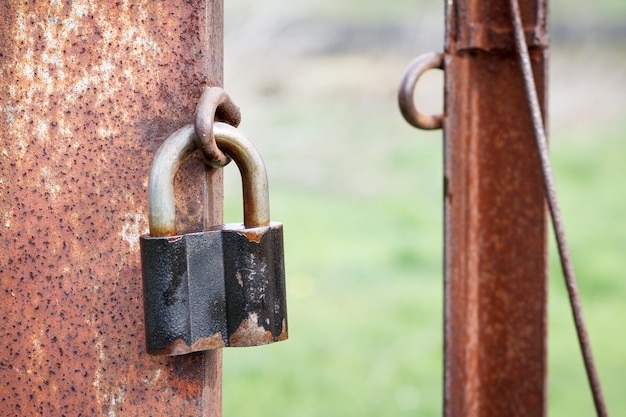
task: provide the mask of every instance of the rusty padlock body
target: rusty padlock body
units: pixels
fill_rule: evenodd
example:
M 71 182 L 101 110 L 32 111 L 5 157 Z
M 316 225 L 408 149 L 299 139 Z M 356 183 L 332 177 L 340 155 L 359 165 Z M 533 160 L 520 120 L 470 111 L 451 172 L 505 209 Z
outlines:
M 141 237 L 147 350 L 152 354 L 177 355 L 228 346 L 248 346 L 264 344 L 286 339 L 287 331 L 282 233 L 282 224 L 269 221 L 269 201 L 266 171 L 261 156 L 248 139 L 236 129 L 223 123 L 216 123 L 214 131 L 218 146 L 235 161 L 241 172 L 244 207 L 244 225 L 227 225 L 222 228 L 176 236 L 173 178 L 184 158 L 195 150 L 193 125 L 187 126 L 176 132 L 165 141 L 155 156 L 149 182 L 150 236 Z

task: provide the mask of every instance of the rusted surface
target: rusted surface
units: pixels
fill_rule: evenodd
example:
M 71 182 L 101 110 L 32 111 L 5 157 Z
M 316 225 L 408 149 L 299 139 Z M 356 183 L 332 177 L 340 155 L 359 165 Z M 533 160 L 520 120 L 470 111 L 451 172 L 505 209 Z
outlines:
M 204 351 L 215 349 L 219 349 L 224 347 L 223 335 L 221 333 L 217 333 L 211 336 L 197 339 L 190 345 L 180 338 L 176 339 L 165 348 L 159 351 L 150 352 L 153 354 L 169 356 L 185 355 L 193 352 Z
M 258 323 L 258 315 L 252 312 L 247 319 L 243 321 L 235 333 L 231 336 L 231 340 L 234 346 L 240 346 L 240 347 L 261 345 L 271 343 L 275 341 L 282 341 L 288 339 L 286 320 L 282 320 L 282 330 L 278 337 L 274 338 L 271 332 Z
M 267 344 L 273 341 L 272 333 L 264 327 L 258 323 L 258 315 L 255 313 L 250 313 L 247 319 L 243 320 L 231 338 L 232 342 L 238 346 L 251 346 Z
M 504 50 L 514 51 L 515 45 L 510 16 L 508 3 L 502 0 L 492 1 L 487 5 L 483 2 L 463 0 L 451 0 L 446 3 L 446 51 L 453 50 L 459 52 L 473 50 L 491 51 Z M 522 1 L 521 10 L 524 23 L 527 43 L 530 47 L 543 49 L 548 47 L 547 9 L 545 0 Z
M 546 284 L 547 280 L 546 219 L 541 176 L 531 120 L 527 111 L 524 87 L 515 52 L 507 1 L 487 2 L 472 0 L 458 0 L 447 4 L 446 64 L 445 175 L 445 269 L 445 415 L 449 417 L 544 416 L 546 412 Z M 546 6 L 543 0 L 524 2 L 522 12 L 523 20 L 540 38 L 546 34 Z M 535 45 L 530 51 L 539 97 L 544 99 L 547 56 L 545 45 Z M 479 29 L 484 33 L 499 32 L 510 34 L 506 42 L 474 42 L 468 34 Z
M 221 416 L 221 352 L 177 358 L 152 358 L 145 353 L 138 236 L 147 232 L 147 181 L 151 157 L 165 137 L 191 120 L 202 85 L 222 84 L 221 1 L 153 2 L 76 1 L 38 2 L 4 1 L 0 18 L 0 134 L 0 203 L 1 231 L 0 272 L 3 300 L 0 304 L 0 337 L 4 343 L 0 358 L 0 408 L 6 416 L 63 415 L 156 416 L 160 415 Z M 197 230 L 205 225 L 221 224 L 221 204 L 203 204 L 203 200 L 219 201 L 221 194 L 221 173 L 210 175 L 205 186 L 203 165 L 194 157 L 179 173 L 177 182 L 178 230 Z

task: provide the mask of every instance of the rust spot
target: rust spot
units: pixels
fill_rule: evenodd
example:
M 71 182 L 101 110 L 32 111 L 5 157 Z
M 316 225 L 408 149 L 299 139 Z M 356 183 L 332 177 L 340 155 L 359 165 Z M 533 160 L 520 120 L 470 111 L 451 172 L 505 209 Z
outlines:
M 267 233 L 268 227 L 256 227 L 249 229 L 244 229 L 237 232 L 240 235 L 246 237 L 249 241 L 257 243 L 261 243 L 261 238 Z
M 221 333 L 218 333 L 210 337 L 198 339 L 197 341 L 193 343 L 191 347 L 191 351 L 208 350 L 221 348 L 225 347 L 224 341 Z
M 260 345 L 272 343 L 273 341 L 272 333 L 258 323 L 258 315 L 255 313 L 250 313 L 247 319 L 243 320 L 237 330 L 230 337 L 230 342 L 232 346 L 239 346 L 239 347 Z M 282 326 L 285 326 L 284 321 Z
M 151 354 L 158 355 L 173 356 L 182 355 L 203 350 L 208 350 L 226 347 L 221 333 L 216 333 L 215 335 L 205 338 L 200 338 L 190 346 L 183 340 L 179 338 L 170 343 L 166 348 L 152 351 Z
M 282 323 L 282 327 L 281 334 L 278 336 L 277 341 L 283 341 L 288 339 L 288 333 L 286 319 L 283 319 Z

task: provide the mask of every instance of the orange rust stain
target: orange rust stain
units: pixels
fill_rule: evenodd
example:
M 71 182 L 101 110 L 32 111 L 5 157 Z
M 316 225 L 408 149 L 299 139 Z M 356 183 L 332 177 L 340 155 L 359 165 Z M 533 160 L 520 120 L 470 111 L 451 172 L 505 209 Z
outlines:
M 261 226 L 263 227 L 258 227 L 250 229 L 244 229 L 237 232 L 240 235 L 246 237 L 250 241 L 257 243 L 260 243 L 262 238 L 268 231 L 270 227 Z
M 230 337 L 230 342 L 231 346 L 237 346 L 239 347 L 259 345 L 273 343 L 273 338 L 271 332 L 258 324 L 258 317 L 256 313 L 251 313 L 246 320 L 242 321 L 238 329 Z
M 200 339 L 193 343 L 191 347 L 192 351 L 200 351 L 216 349 L 226 347 L 221 333 L 218 333 L 210 337 Z
M 179 338 L 170 343 L 166 348 L 152 352 L 150 353 L 157 355 L 182 355 L 194 352 L 215 349 L 226 347 L 221 333 L 217 333 L 209 337 L 199 339 L 191 345 L 189 345 L 183 340 Z
M 285 319 L 283 319 L 282 324 L 282 328 L 281 333 L 277 339 L 277 341 L 283 341 L 288 339 L 288 335 L 287 324 Z

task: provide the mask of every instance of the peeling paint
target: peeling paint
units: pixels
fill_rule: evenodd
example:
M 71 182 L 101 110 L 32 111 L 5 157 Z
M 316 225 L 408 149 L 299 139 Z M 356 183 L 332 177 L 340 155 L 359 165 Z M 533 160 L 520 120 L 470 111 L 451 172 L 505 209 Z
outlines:
M 116 417 L 117 415 L 115 412 L 117 406 L 123 403 L 125 398 L 125 393 L 122 389 L 118 389 L 116 393 L 110 396 L 110 404 L 108 412 L 108 417 Z
M 258 323 L 258 315 L 255 313 L 250 313 L 247 319 L 243 321 L 237 331 L 230 336 L 231 345 L 242 346 L 252 346 L 270 343 L 274 340 L 273 339 L 271 332 Z
M 86 1 L 73 1 L 72 6 L 72 15 L 68 17 L 62 5 L 49 5 L 48 19 L 32 24 L 34 17 L 28 11 L 29 5 L 23 6 L 26 10 L 16 10 L 16 24 L 19 29 L 15 38 L 25 45 L 16 52 L 24 51 L 7 65 L 9 73 L 16 71 L 33 84 L 26 92 L 26 96 L 6 103 L 2 110 L 10 126 L 10 132 L 16 136 L 32 135 L 41 140 L 47 139 L 47 122 L 39 121 L 34 127 L 30 122 L 37 117 L 29 112 L 37 101 L 44 108 L 56 107 L 60 104 L 71 107 L 85 105 L 100 105 L 109 101 L 121 92 L 126 93 L 135 89 L 134 82 L 144 77 L 140 73 L 161 53 L 161 49 L 147 29 L 129 20 L 104 18 L 105 11 Z M 102 34 L 101 38 L 84 45 L 98 48 L 100 61 L 94 65 L 76 65 L 67 51 L 76 47 L 89 23 L 88 15 L 96 13 L 100 15 L 98 31 Z M 97 91 L 94 102 L 86 103 L 84 95 L 90 91 Z M 142 15 L 147 16 L 146 2 L 140 2 L 135 5 Z M 117 134 L 117 130 L 104 127 L 109 124 L 108 118 L 103 118 L 101 127 Z M 119 72 L 118 64 L 123 64 L 125 77 L 113 76 Z M 29 146 L 25 141 L 20 147 L 23 158 Z M 70 72 L 78 70 L 83 77 L 67 77 Z M 51 120 L 66 118 L 61 114 L 55 114 Z M 64 103 L 58 103 L 60 97 Z M 53 96 L 56 103 L 51 103 Z
M 151 389 L 159 379 L 161 375 L 162 371 L 161 369 L 157 369 L 154 373 L 150 378 L 146 378 L 143 380 L 144 384 L 148 385 Z
M 135 252 L 139 250 L 139 237 L 149 233 L 147 217 L 141 212 L 137 212 L 135 213 L 127 213 L 124 217 L 124 221 L 118 234 L 121 238 L 129 244 L 131 252 Z
M 48 127 L 47 122 L 43 120 L 39 120 L 37 124 L 37 128 L 38 138 L 40 140 L 47 140 Z
M 57 184 L 50 168 L 48 167 L 43 167 L 41 170 L 41 179 L 44 186 L 47 192 L 51 194 L 53 198 L 56 198 L 57 194 L 61 189 L 60 185 Z
M 4 225 L 7 229 L 11 227 L 11 221 L 12 213 L 10 212 L 4 212 L 3 217 L 4 215 Z
M 151 351 L 151 354 L 158 355 L 175 356 L 188 354 L 194 352 L 211 350 L 226 347 L 223 338 L 221 331 L 211 336 L 203 338 L 198 338 L 193 344 L 189 345 L 183 340 L 180 338 L 176 339 L 171 342 L 163 349 L 156 349 Z

